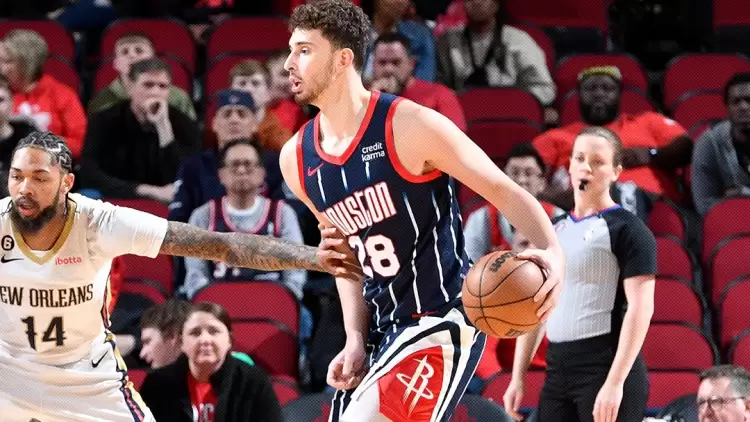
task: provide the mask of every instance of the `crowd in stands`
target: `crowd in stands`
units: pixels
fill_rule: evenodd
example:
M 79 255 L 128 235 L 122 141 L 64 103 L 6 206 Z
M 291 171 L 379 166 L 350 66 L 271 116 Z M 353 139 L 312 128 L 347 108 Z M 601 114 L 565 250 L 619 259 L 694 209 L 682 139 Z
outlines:
M 483 148 L 512 179 L 539 199 L 551 218 L 570 210 L 573 196 L 568 170 L 574 138 L 587 125 L 607 126 L 623 139 L 623 173 L 613 188 L 613 199 L 648 223 L 659 244 L 655 326 L 685 327 L 647 338 L 643 353 L 652 375 L 650 408 L 654 414 L 681 396 L 698 393 L 700 372 L 720 363 L 750 366 L 750 318 L 740 313 L 737 295 L 750 291 L 750 266 L 744 258 L 750 231 L 750 58 L 730 52 L 685 54 L 663 69 L 663 83 L 655 83 L 634 56 L 622 51 L 576 50 L 565 37 L 526 22 L 513 0 L 463 0 L 426 2 L 403 0 L 361 0 L 374 25 L 363 76 L 368 88 L 399 95 L 444 114 Z M 283 19 L 260 16 L 283 12 L 305 1 L 81 1 L 3 1 L 0 16 L 35 19 L 0 21 L 0 167 L 5 178 L 14 145 L 34 130 L 51 131 L 65 138 L 74 156 L 78 192 L 214 230 L 258 233 L 314 245 L 320 240 L 316 221 L 283 183 L 277 153 L 316 112 L 314 107 L 295 104 L 284 66 L 288 36 Z M 257 272 L 194 259 L 134 261 L 124 257 L 116 260 L 112 278 L 118 302 L 112 313 L 113 327 L 137 385 L 150 367 L 142 388 L 143 397 L 157 416 L 208 384 L 222 385 L 221 376 L 231 380 L 232 401 L 221 401 L 223 414 L 280 420 L 283 406 L 303 392 L 324 395 L 326 365 L 345 342 L 334 282 L 323 275 L 303 271 Z M 493 250 L 521 250 L 531 246 L 497 211 L 463 186 L 457 186 L 464 219 L 467 253 L 473 261 Z M 470 392 L 501 403 L 513 357 L 514 341 L 490 339 Z M 670 366 L 654 356 L 662 353 L 683 355 L 688 340 L 704 345 L 708 355 Z M 241 284 L 278 285 L 280 298 L 238 295 L 239 290 L 211 288 Z M 210 330 L 220 353 L 210 358 L 194 353 L 200 330 Z M 272 368 L 285 367 L 277 338 L 294 337 L 294 370 L 274 373 Z M 737 379 L 746 389 L 748 374 L 725 369 L 705 374 L 702 380 Z M 218 374 L 195 373 L 195 359 L 219 359 L 223 363 Z M 543 374 L 545 347 L 541 347 L 531 366 Z M 192 382 L 166 396 L 166 384 Z M 257 314 L 237 315 L 235 308 L 258 307 Z M 417 10 L 441 9 L 426 20 Z M 531 392 L 524 409 L 532 411 L 536 398 Z M 217 397 L 202 397 L 201 403 L 215 407 Z

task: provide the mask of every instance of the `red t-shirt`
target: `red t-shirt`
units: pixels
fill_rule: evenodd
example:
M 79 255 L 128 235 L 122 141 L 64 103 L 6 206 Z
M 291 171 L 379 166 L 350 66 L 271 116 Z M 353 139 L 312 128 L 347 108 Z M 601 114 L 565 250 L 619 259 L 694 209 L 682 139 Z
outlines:
M 623 113 L 613 122 L 605 126 L 620 136 L 624 148 L 640 147 L 659 148 L 667 145 L 677 137 L 686 135 L 685 129 L 675 121 L 655 112 L 647 112 L 635 115 Z M 561 167 L 568 168 L 575 138 L 586 125 L 582 122 L 578 122 L 556 129 L 552 129 L 540 135 L 533 140 L 533 145 L 545 162 L 553 171 Z M 677 189 L 677 179 L 675 175 L 652 166 L 641 167 L 624 170 L 619 178 L 620 182 L 632 181 L 640 188 L 653 193 L 662 194 L 673 200 L 682 201 Z
M 188 388 L 190 392 L 191 401 L 193 409 L 193 418 L 194 422 L 214 422 L 215 412 L 217 403 L 217 399 L 210 382 L 200 382 L 195 379 L 192 374 L 188 373 Z
M 425 107 L 435 110 L 451 120 L 461 131 L 466 131 L 467 127 L 463 110 L 455 93 L 449 88 L 444 85 L 423 80 L 414 77 L 399 95 Z

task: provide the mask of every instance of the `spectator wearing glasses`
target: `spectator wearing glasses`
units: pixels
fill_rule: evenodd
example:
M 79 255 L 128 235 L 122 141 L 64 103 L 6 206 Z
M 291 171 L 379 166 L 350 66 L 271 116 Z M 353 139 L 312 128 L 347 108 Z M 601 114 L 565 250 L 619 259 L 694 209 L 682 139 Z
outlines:
M 701 381 L 697 395 L 697 403 L 701 422 L 742 422 L 750 420 L 750 373 L 744 368 L 733 365 L 718 365 L 703 372 L 699 375 Z

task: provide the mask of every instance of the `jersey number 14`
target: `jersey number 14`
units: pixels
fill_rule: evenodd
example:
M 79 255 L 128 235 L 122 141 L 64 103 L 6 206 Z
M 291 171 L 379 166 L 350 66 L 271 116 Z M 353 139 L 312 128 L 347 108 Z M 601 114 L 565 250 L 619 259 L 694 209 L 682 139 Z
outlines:
M 353 248 L 357 255 L 365 275 L 370 278 L 374 277 L 374 272 L 383 277 L 392 277 L 399 273 L 400 268 L 400 264 L 396 255 L 394 246 L 391 239 L 383 235 L 375 235 L 367 238 L 364 242 L 357 236 L 350 236 L 348 240 L 349 245 Z
M 63 346 L 65 338 L 64 336 L 63 321 L 62 317 L 53 317 L 42 335 L 42 342 L 54 342 L 56 346 Z M 36 340 L 37 335 L 35 319 L 32 315 L 21 320 L 27 327 L 26 333 L 28 337 L 30 347 L 35 350 L 37 349 Z

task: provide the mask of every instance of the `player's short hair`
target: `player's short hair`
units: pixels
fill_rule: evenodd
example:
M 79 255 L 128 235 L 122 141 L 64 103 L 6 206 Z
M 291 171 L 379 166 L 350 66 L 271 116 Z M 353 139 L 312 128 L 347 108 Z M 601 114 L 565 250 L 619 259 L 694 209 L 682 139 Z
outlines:
M 412 54 L 411 49 L 411 43 L 408 37 L 396 32 L 389 32 L 381 35 L 374 41 L 373 50 L 380 44 L 401 43 L 405 50 L 410 55 Z
M 348 48 L 352 50 L 354 55 L 354 66 L 357 71 L 361 71 L 364 67 L 365 59 L 370 36 L 371 27 L 370 20 L 361 8 L 348 0 L 322 0 L 305 4 L 298 7 L 294 10 L 289 21 L 290 30 L 298 29 L 307 30 L 320 30 L 325 38 L 329 40 L 336 49 Z
M 162 303 L 151 307 L 144 312 L 141 317 L 139 326 L 141 330 L 148 328 L 153 328 L 159 330 L 163 337 L 170 338 L 180 335 L 182 329 L 191 309 L 191 303 L 181 299 L 171 298 Z
M 262 158 L 262 151 L 260 146 L 255 142 L 250 139 L 242 138 L 244 139 L 239 139 L 230 141 L 223 146 L 218 152 L 218 161 L 220 166 L 225 166 L 226 164 L 225 160 L 227 154 L 233 147 L 242 145 L 251 147 L 255 150 L 259 158 L 259 163 L 262 167 L 263 163 Z
M 170 78 L 172 77 L 171 69 L 168 63 L 157 57 L 153 57 L 147 59 L 141 60 L 132 64 L 129 71 L 128 76 L 131 81 L 135 82 L 141 74 L 156 72 L 164 72 L 168 74 Z
M 750 396 L 750 374 L 745 368 L 734 365 L 725 364 L 712 367 L 700 373 L 699 376 L 701 382 L 705 380 L 715 380 L 723 378 L 729 379 L 732 388 L 735 394 L 743 397 Z
M 53 165 L 59 165 L 64 172 L 69 173 L 73 171 L 73 162 L 72 153 L 64 139 L 50 132 L 42 132 L 36 131 L 21 139 L 13 151 L 13 156 L 17 150 L 24 148 L 33 148 L 45 151 L 50 155 Z
M 149 36 L 144 33 L 136 31 L 132 31 L 124 34 L 118 38 L 115 42 L 115 46 L 122 44 L 133 43 L 138 43 L 143 42 L 149 45 L 152 50 L 155 50 L 154 46 L 153 41 Z
M 621 165 L 624 148 L 621 140 L 618 135 L 611 130 L 607 128 L 599 126 L 590 126 L 582 129 L 578 136 L 587 135 L 601 137 L 608 141 L 613 150 L 613 164 L 615 167 Z
M 724 103 L 727 104 L 729 103 L 729 93 L 732 87 L 737 85 L 746 84 L 750 83 L 750 72 L 741 72 L 743 73 L 738 73 L 732 76 L 726 84 L 724 88 Z
M 533 158 L 539 167 L 542 171 L 542 173 L 546 173 L 547 167 L 543 160 L 541 156 L 531 143 L 522 143 L 520 144 L 515 144 L 511 149 L 507 157 L 506 162 L 513 158 L 522 158 L 529 157 Z
M 213 316 L 225 325 L 231 337 L 232 331 L 232 326 L 231 319 L 228 313 L 224 307 L 216 303 L 210 302 L 199 302 L 192 306 L 188 315 L 188 319 L 193 313 L 200 312 L 208 313 Z
M 268 86 L 270 83 L 270 73 L 267 67 L 260 61 L 252 59 L 248 59 L 238 63 L 233 66 L 230 71 L 229 83 L 232 84 L 235 77 L 247 77 L 259 74 L 261 74 L 264 78 Z

